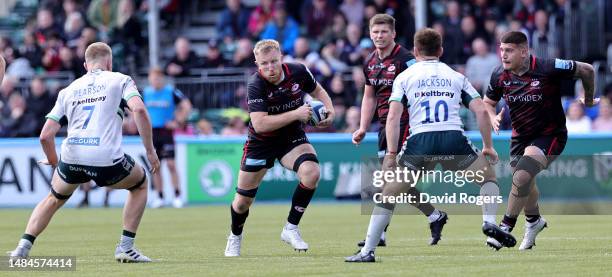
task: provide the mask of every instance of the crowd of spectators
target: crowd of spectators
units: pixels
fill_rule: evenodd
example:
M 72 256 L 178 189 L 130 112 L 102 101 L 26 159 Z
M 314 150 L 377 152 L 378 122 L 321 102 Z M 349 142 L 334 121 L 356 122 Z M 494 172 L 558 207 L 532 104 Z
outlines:
M 350 132 L 359 126 L 359 107 L 365 81 L 361 67 L 364 58 L 374 49 L 368 31 L 368 20 L 377 13 L 389 13 L 397 18 L 397 42 L 411 50 L 414 31 L 414 0 L 262 0 L 254 7 L 248 7 L 239 0 L 226 0 L 226 7 L 221 11 L 215 26 L 216 34 L 205 46 L 205 50 L 195 49 L 188 37 L 179 35 L 175 41 L 173 54 L 164 64 L 164 71 L 169 77 L 178 78 L 192 76 L 197 70 L 211 68 L 255 68 L 252 46 L 259 39 L 271 38 L 281 42 L 285 62 L 304 62 L 329 94 L 338 113 L 332 129 L 324 131 Z M 35 16 L 26 27 L 21 42 L 15 43 L 6 37 L 0 37 L 0 52 L 8 61 L 7 76 L 0 87 L 0 137 L 35 136 L 59 88 L 57 84 L 39 77 L 58 72 L 69 72 L 77 78 L 85 73 L 82 66 L 85 47 L 93 41 L 102 40 L 112 45 L 115 56 L 115 71 L 130 72 L 129 66 L 142 66 L 143 58 L 139 46 L 144 44 L 142 18 L 147 8 L 146 1 L 130 0 L 43 0 Z M 466 75 L 480 93 L 486 89 L 492 69 L 500 63 L 498 47 L 499 36 L 507 30 L 518 30 L 527 34 L 532 53 L 543 58 L 559 57 L 563 52 L 561 32 L 552 32 L 554 24 L 563 24 L 565 0 L 430 0 L 428 4 L 428 24 L 444 35 L 444 53 L 441 59 Z M 580 130 L 612 131 L 610 123 L 610 101 L 606 100 L 592 113 L 581 113 L 582 108 L 572 102 L 576 94 L 571 88 L 565 95 L 569 131 Z M 204 118 L 195 117 L 190 126 L 185 126 L 186 133 L 196 134 L 233 134 L 245 132 L 244 123 L 239 122 L 242 117 L 226 118 L 226 126 L 219 126 Z M 164 9 L 181 9 L 183 1 L 171 0 Z M 23 78 L 32 79 L 31 86 L 19 89 L 15 85 Z M 465 112 L 466 128 L 471 129 L 473 118 Z M 207 107 L 196 107 L 202 115 Z M 237 94 L 244 101 L 244 93 Z M 162 19 L 169 20 L 162 12 Z

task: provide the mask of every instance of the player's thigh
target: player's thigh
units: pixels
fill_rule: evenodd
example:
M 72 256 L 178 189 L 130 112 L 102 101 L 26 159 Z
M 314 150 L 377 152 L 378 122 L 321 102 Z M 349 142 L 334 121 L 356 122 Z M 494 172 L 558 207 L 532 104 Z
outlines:
M 527 156 L 537 161 L 538 162 L 545 168 L 547 167 L 549 162 L 547 157 L 543 150 L 535 145 L 531 145 L 526 147 L 525 148 L 523 156 Z
M 59 175 L 58 170 L 55 170 L 52 177 L 51 183 L 53 190 L 57 193 L 61 195 L 67 196 L 72 194 L 80 185 L 85 184 L 89 185 L 88 182 L 71 184 L 62 179 Z
M 304 143 L 294 147 L 281 157 L 280 161 L 283 166 L 288 169 L 294 169 L 295 162 L 303 155 L 308 154 L 316 155 L 316 151 L 312 145 L 308 143 Z M 307 161 L 303 163 L 309 162 L 313 162 L 311 161 Z M 317 167 L 318 169 L 318 164 Z
M 112 189 L 130 189 L 145 185 L 144 183 L 146 179 L 146 174 L 144 168 L 137 163 L 134 163 L 130 170 L 128 175 L 116 183 L 111 185 L 105 186 Z
M 267 168 L 263 168 L 257 171 L 253 172 L 252 172 L 240 170 L 238 176 L 237 186 L 239 189 L 246 190 L 252 190 L 258 188 L 265 175 L 267 171 Z

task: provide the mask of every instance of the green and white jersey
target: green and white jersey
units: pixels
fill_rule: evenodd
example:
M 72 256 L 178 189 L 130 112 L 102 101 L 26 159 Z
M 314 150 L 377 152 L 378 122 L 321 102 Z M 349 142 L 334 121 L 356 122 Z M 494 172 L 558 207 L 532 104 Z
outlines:
M 124 153 L 121 149 L 123 112 L 121 108 L 121 102 L 135 96 L 141 97 L 132 78 L 120 73 L 98 70 L 92 70 L 59 92 L 57 100 L 52 110 L 46 117 L 59 122 L 62 117 L 66 116 L 68 123 L 68 133 L 61 146 L 61 159 L 64 163 L 92 166 L 109 166 L 123 157 Z
M 452 69 L 447 65 L 437 60 L 418 62 L 405 70 L 395 79 L 391 96 L 389 100 L 401 102 L 403 96 L 406 95 L 409 114 L 410 135 L 426 132 L 456 130 L 463 131 L 463 125 L 459 113 L 461 103 L 468 107 L 471 100 L 480 96 L 468 81 L 466 77 Z

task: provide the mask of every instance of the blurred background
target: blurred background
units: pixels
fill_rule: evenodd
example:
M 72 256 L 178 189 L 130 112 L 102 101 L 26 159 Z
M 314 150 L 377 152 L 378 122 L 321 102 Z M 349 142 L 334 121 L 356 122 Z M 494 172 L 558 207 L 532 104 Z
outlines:
M 500 63 L 498 48 L 500 35 L 508 30 L 523 31 L 528 37 L 532 53 L 539 57 L 572 59 L 592 63 L 596 71 L 596 95 L 603 99 L 599 106 L 586 109 L 574 101 L 584 93 L 580 82 L 567 82 L 562 92 L 570 134 L 587 134 L 612 132 L 612 15 L 612 1 L 598 0 L 429 0 L 192 0 L 2 0 L 0 4 L 0 53 L 7 61 L 6 75 L 0 87 L 0 138 L 37 137 L 59 91 L 73 80 L 85 74 L 83 63 L 84 49 L 92 42 L 103 41 L 111 45 L 114 53 L 114 70 L 133 76 L 141 89 L 149 86 L 148 71 L 159 66 L 167 77 L 165 81 L 181 91 L 191 102 L 191 113 L 173 130 L 178 138 L 177 164 L 182 185 L 191 201 L 191 181 L 203 186 L 227 183 L 231 187 L 236 179 L 228 179 L 220 167 L 206 170 L 220 170 L 218 175 L 203 176 L 200 165 L 206 165 L 206 160 L 191 167 L 197 153 L 217 151 L 219 144 L 211 149 L 182 149 L 182 142 L 197 142 L 194 147 L 204 147 L 208 137 L 245 135 L 247 131 L 246 80 L 255 70 L 252 48 L 258 39 L 273 38 L 281 43 L 285 61 L 305 63 L 330 95 L 338 115 L 331 129 L 308 128 L 308 132 L 324 132 L 323 141 L 333 136 L 328 133 L 351 133 L 358 128 L 361 99 L 365 81 L 361 66 L 364 58 L 374 49 L 368 33 L 368 20 L 377 13 L 388 13 L 396 18 L 397 42 L 412 50 L 412 37 L 419 25 L 433 27 L 443 34 L 444 52 L 441 60 L 466 75 L 474 86 L 482 93 L 494 67 Z M 14 146 L 20 140 L 0 140 L 0 146 L 4 146 L 1 174 L 11 174 L 6 160 L 14 161 L 13 175 L 19 175 L 21 165 L 32 163 L 13 156 L 22 148 L 41 156 L 36 140 Z M 329 181 L 333 186 L 327 189 L 330 197 L 340 182 L 353 182 L 339 176 L 360 171 L 335 163 Z M 37 169 L 30 169 L 29 174 L 14 179 L 30 185 L 31 191 L 48 176 L 35 174 Z M 234 140 L 230 152 L 220 152 L 219 160 L 228 160 L 227 155 L 240 155 L 243 138 Z M 371 147 L 362 148 L 351 160 L 351 166 L 363 155 L 375 155 L 375 138 L 370 138 Z M 462 114 L 466 130 L 477 130 L 475 119 L 465 108 Z M 129 115 L 125 118 L 124 131 L 125 135 L 136 135 L 137 131 Z M 281 169 L 269 173 L 267 181 L 287 181 Z M 599 136 L 604 142 L 602 150 L 610 150 L 611 134 Z M 11 178 L 0 174 L 2 183 L 10 183 Z M 347 147 L 351 146 L 347 135 L 341 137 Z M 370 131 L 378 131 L 375 118 Z M 507 119 L 501 128 L 510 129 Z M 330 148 L 333 154 L 338 148 Z

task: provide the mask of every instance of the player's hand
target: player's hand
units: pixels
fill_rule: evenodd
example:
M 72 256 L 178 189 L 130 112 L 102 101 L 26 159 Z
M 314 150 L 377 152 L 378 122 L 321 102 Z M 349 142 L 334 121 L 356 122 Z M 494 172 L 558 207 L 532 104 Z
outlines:
M 491 122 L 493 129 L 496 134 L 499 134 L 499 130 L 501 122 L 502 121 L 504 117 L 505 107 L 502 107 L 501 111 L 491 120 Z
M 352 136 L 352 140 L 353 144 L 358 145 L 359 145 L 364 138 L 365 138 L 366 132 L 364 129 L 359 128 L 359 129 L 354 132 Z
M 48 159 L 41 159 L 43 160 L 38 160 L 37 163 L 44 165 L 49 165 L 53 167 L 51 168 L 56 168 L 57 166 L 57 162 L 53 163 L 49 162 Z
M 149 151 L 146 153 L 150 166 L 150 171 L 153 175 L 154 174 L 160 169 L 160 162 L 157 155 L 155 151 Z
M 482 151 L 483 154 L 488 160 L 491 165 L 494 165 L 498 163 L 499 159 L 498 155 L 495 149 L 491 147 L 487 147 L 489 148 L 483 148 Z
M 397 158 L 397 154 L 393 153 L 387 153 L 384 157 L 382 168 L 384 170 L 393 170 L 397 167 L 397 163 L 396 158 Z
M 334 120 L 335 116 L 335 112 L 332 107 L 332 109 L 331 110 L 327 110 L 326 114 L 326 118 L 320 122 L 319 123 L 316 127 L 323 128 L 331 126 Z
M 585 105 L 587 107 L 592 107 L 596 105 L 600 102 L 600 98 L 599 97 L 595 98 L 591 101 L 587 101 L 584 97 L 581 97 L 579 100 L 581 104 Z
M 308 122 L 310 119 L 312 115 L 312 109 L 309 104 L 305 104 L 294 110 L 294 112 L 298 120 L 304 123 Z

